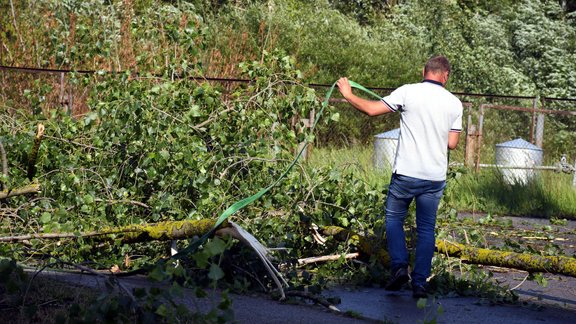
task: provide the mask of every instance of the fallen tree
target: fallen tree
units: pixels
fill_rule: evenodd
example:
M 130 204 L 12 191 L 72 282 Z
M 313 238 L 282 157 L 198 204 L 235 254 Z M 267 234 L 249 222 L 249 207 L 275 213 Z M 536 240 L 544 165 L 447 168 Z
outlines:
M 0 242 L 13 242 L 24 241 L 32 239 L 57 239 L 83 237 L 95 237 L 96 240 L 103 240 L 116 239 L 123 243 L 128 243 L 145 242 L 158 240 L 163 241 L 170 241 L 202 236 L 214 228 L 216 221 L 212 219 L 203 219 L 199 220 L 168 221 L 157 223 L 131 225 L 120 227 L 103 229 L 98 231 L 94 231 L 81 233 L 41 233 L 12 236 L 0 237 Z M 224 221 L 213 234 L 219 236 L 230 236 L 240 241 L 254 250 L 263 263 L 263 264 L 278 288 L 282 299 L 285 299 L 285 294 L 283 288 L 283 284 L 288 286 L 288 284 L 272 263 L 268 250 L 256 239 L 250 234 L 233 222 Z M 118 237 L 110 237 L 110 235 L 117 235 Z
M 444 240 L 436 240 L 436 251 L 451 257 L 460 258 L 464 263 L 485 265 L 516 269 L 531 272 L 540 272 L 558 274 L 574 277 L 576 277 L 576 259 L 571 257 L 561 256 L 544 256 L 532 254 L 502 251 L 471 247 L 461 244 Z M 374 256 L 384 265 L 389 265 L 390 259 L 388 253 L 383 245 L 384 240 L 373 237 L 365 237 L 354 232 L 337 226 L 331 226 L 326 228 L 321 232 L 326 235 L 330 235 L 339 240 L 352 240 L 361 252 L 367 255 Z
M 573 277 L 576 277 L 576 259 L 572 257 L 560 256 L 546 256 L 524 253 L 519 253 L 478 248 L 470 247 L 461 244 L 443 240 L 436 240 L 436 249 L 438 253 L 442 253 L 452 257 L 458 258 L 467 263 L 478 264 L 502 267 L 511 268 L 532 272 L 542 272 L 565 275 Z
M 576 277 L 576 258 L 561 256 L 544 256 L 532 254 L 501 251 L 471 247 L 445 240 L 436 240 L 436 251 L 451 257 L 458 258 L 467 263 L 478 264 L 510 268 L 532 272 L 543 272 Z M 169 221 L 159 223 L 134 225 L 83 233 L 45 233 L 0 237 L 0 242 L 12 242 L 28 240 L 33 238 L 40 239 L 51 239 L 100 236 L 107 236 L 113 234 L 121 234 L 114 238 L 124 243 L 144 242 L 154 240 L 174 240 L 185 239 L 205 234 L 213 228 L 215 221 L 211 219 L 197 220 Z M 390 258 L 383 244 L 383 240 L 373 236 L 364 236 L 344 228 L 329 225 L 321 230 L 322 234 L 331 236 L 337 240 L 350 242 L 356 246 L 361 254 L 374 257 L 384 265 L 389 265 Z M 231 222 L 224 222 L 214 234 L 219 235 L 229 235 L 251 246 L 263 260 L 268 258 L 268 250 L 256 241 L 253 237 Z

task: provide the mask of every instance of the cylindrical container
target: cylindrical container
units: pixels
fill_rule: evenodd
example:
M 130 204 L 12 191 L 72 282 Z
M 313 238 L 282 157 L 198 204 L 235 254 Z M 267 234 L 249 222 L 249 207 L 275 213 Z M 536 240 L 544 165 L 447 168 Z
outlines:
M 527 184 L 529 180 L 533 179 L 537 175 L 537 170 L 529 168 L 542 165 L 543 157 L 543 150 L 537 146 L 530 143 L 520 138 L 514 140 L 498 144 L 495 147 L 495 155 L 496 163 L 500 168 L 504 181 L 510 184 Z
M 378 169 L 392 169 L 394 163 L 398 141 L 400 133 L 400 129 L 398 128 L 393 130 L 376 135 L 375 136 L 374 144 L 373 163 L 374 167 Z

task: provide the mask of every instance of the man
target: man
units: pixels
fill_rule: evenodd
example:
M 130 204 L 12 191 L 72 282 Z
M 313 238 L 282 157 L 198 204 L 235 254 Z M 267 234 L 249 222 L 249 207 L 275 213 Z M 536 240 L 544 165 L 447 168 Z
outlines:
M 420 83 L 403 85 L 379 101 L 367 100 L 354 95 L 347 78 L 342 78 L 337 81 L 337 85 L 343 97 L 357 109 L 371 116 L 379 115 L 397 111 L 401 113 L 399 141 L 386 203 L 386 230 L 387 246 L 391 259 L 392 277 L 385 287 L 386 290 L 400 290 L 410 279 L 408 268 L 408 256 L 403 225 L 410 203 L 416 200 L 416 225 L 417 237 L 415 258 L 411 279 L 414 298 L 427 298 L 426 281 L 431 271 L 431 262 L 435 248 L 435 229 L 437 209 L 445 187 L 448 158 L 448 149 L 455 149 L 458 143 L 462 125 L 462 105 L 459 99 L 444 88 L 451 70 L 449 61 L 443 56 L 436 56 L 429 59 L 423 70 L 424 80 Z

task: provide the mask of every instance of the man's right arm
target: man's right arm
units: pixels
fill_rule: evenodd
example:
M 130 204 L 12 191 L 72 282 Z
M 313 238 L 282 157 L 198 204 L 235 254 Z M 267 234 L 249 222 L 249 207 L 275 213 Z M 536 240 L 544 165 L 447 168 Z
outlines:
M 457 146 L 458 145 L 460 132 L 452 131 L 450 133 L 449 131 L 448 143 L 448 147 L 450 150 L 454 150 Z
M 459 137 L 462 129 L 462 118 L 463 108 L 461 103 L 458 99 L 459 108 L 458 106 L 458 113 L 456 117 L 456 118 L 451 126 L 451 130 L 449 132 L 448 143 L 448 147 L 450 150 L 454 150 L 457 146 L 459 141 Z
M 337 85 L 341 93 L 348 102 L 357 109 L 365 113 L 370 116 L 375 116 L 391 112 L 393 111 L 387 104 L 380 100 L 377 101 L 364 99 L 357 96 L 352 93 L 352 90 L 347 78 L 343 77 L 345 78 L 341 78 L 337 81 Z

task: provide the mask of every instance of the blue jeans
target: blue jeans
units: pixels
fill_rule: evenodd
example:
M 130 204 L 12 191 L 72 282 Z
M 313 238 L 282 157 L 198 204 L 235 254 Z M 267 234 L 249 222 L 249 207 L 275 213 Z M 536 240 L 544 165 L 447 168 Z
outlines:
M 431 272 L 431 262 L 435 248 L 435 225 L 438 206 L 446 184 L 446 181 L 433 181 L 420 179 L 397 174 L 393 174 L 391 180 L 386 202 L 386 235 L 388 252 L 391 258 L 391 264 L 393 271 L 401 267 L 407 267 L 409 263 L 404 230 L 404 223 L 410 204 L 414 198 L 416 202 L 416 251 L 414 265 L 411 275 L 413 285 L 424 285 Z

